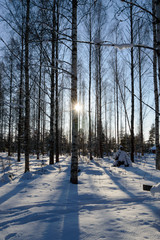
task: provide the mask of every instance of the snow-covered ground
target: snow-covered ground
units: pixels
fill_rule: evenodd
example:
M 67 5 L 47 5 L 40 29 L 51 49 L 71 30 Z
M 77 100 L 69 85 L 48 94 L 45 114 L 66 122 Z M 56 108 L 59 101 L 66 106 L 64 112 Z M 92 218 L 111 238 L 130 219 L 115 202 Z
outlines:
M 0 240 L 85 240 L 144 240 L 142 239 L 156 240 L 160 240 L 160 200 L 159 185 L 154 187 L 153 195 L 148 191 L 143 191 L 143 184 L 155 185 L 160 183 L 160 171 L 155 170 L 155 163 L 153 155 L 148 155 L 143 159 L 136 160 L 132 167 L 125 168 L 123 167 L 116 168 L 112 166 L 113 160 L 108 158 L 100 159 L 94 159 L 91 163 L 85 158 L 81 158 L 79 161 L 80 174 L 79 172 L 79 185 L 74 185 L 70 183 L 70 157 L 61 157 L 60 163 L 50 166 L 48 164 L 48 156 L 42 160 L 47 164 L 43 165 L 41 160 L 37 161 L 35 156 L 30 156 L 30 173 L 24 173 L 24 157 L 20 163 L 16 163 L 16 158 L 7 159 L 6 153 L 0 153 Z

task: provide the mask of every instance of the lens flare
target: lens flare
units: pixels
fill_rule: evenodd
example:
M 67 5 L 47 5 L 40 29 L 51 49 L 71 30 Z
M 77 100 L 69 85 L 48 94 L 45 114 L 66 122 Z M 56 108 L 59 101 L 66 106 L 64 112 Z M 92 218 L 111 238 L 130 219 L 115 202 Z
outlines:
M 78 103 L 77 103 L 74 108 L 74 110 L 77 110 L 75 111 L 80 112 L 82 110 L 82 106 Z

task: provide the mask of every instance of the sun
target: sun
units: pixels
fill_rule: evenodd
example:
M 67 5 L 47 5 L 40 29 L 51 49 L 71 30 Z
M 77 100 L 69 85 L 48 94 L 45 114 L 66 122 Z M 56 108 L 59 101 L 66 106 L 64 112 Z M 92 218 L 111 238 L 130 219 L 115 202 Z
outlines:
M 82 106 L 78 103 L 74 106 L 74 110 L 78 112 L 80 112 L 82 110 Z

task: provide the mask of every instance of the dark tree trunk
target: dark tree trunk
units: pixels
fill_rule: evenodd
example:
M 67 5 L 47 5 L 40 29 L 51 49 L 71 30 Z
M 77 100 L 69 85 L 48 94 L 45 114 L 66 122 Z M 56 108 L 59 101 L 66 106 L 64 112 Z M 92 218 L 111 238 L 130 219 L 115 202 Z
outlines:
M 12 116 L 12 92 L 13 88 L 12 90 L 13 86 L 12 87 L 13 79 L 13 61 L 12 54 L 11 52 L 10 61 L 10 65 L 11 63 L 10 70 L 10 75 L 11 73 L 10 78 L 10 98 L 9 113 L 9 128 L 8 132 L 9 130 L 8 137 L 8 156 L 11 156 L 11 141 L 12 143 L 11 136 L 11 132 Z
M 131 49 L 131 90 L 132 94 L 131 99 L 131 161 L 134 162 L 134 68 L 133 51 L 133 46 Z M 130 16 L 131 32 L 131 44 L 133 44 L 133 7 L 131 3 L 130 6 Z M 131 2 L 132 4 L 132 1 Z
M 159 169 L 160 171 L 160 155 L 159 136 L 159 96 L 158 92 L 157 75 L 157 56 L 158 58 L 158 73 L 159 83 L 160 81 L 160 2 L 157 0 L 153 0 L 152 3 L 152 7 L 153 15 L 156 15 L 157 19 L 153 17 L 153 47 L 158 49 L 156 53 L 156 51 L 154 51 L 153 59 L 153 63 L 154 81 L 154 85 L 155 103 L 155 111 L 156 109 L 155 116 L 155 134 L 156 152 L 156 169 Z
M 53 14 L 52 19 L 52 23 L 53 27 L 52 32 L 52 54 L 51 71 L 51 105 L 50 122 L 50 164 L 54 164 L 54 89 L 55 91 L 54 85 L 55 67 L 55 22 L 55 0 L 54 0 L 52 14 Z
M 24 55 L 23 53 L 24 49 L 24 45 L 23 30 L 23 26 L 22 28 L 21 45 L 22 49 L 21 50 L 21 55 L 20 72 L 20 78 L 19 95 L 19 111 L 18 128 L 18 156 L 17 161 L 20 162 L 21 158 L 21 151 L 22 135 L 22 118 L 23 106 L 22 108 L 23 102 L 23 98 L 22 100 L 23 92 L 23 63 Z
M 92 71 L 91 67 L 92 57 L 92 46 L 90 43 L 89 50 L 89 148 L 90 160 L 94 159 L 92 157 L 92 144 L 91 146 L 92 139 L 91 130 L 92 132 L 91 125 L 91 80 L 92 74 L 91 76 Z M 91 22 L 92 18 L 91 20 L 91 12 L 90 10 L 89 19 L 89 26 L 90 42 L 92 41 L 92 37 Z M 91 5 L 91 0 L 90 2 L 90 7 Z
M 40 62 L 39 75 L 39 86 L 38 101 L 38 114 L 37 129 L 37 159 L 39 159 L 40 149 L 40 128 L 41 112 L 41 89 L 42 73 L 42 38 L 40 38 L 40 57 L 39 64 Z
M 25 172 L 28 172 L 29 170 L 29 154 L 30 150 L 29 146 L 30 136 L 30 98 L 29 81 L 29 26 L 30 8 L 30 0 L 27 0 L 27 4 L 26 21 L 25 38 Z
M 77 103 L 77 0 L 72 0 L 72 81 L 71 92 L 72 112 L 72 147 L 71 166 L 71 173 L 70 182 L 74 184 L 77 184 L 78 182 L 78 147 L 77 143 L 78 129 L 78 114 L 74 108 Z
M 58 55 L 59 48 L 58 39 L 59 23 L 59 8 L 58 10 L 59 6 L 59 1 L 57 1 L 57 21 L 56 38 L 56 127 L 55 125 L 56 131 L 56 162 L 59 162 L 59 123 L 58 125 L 59 121 L 59 106 L 58 102 L 59 104 L 58 88 L 58 61 L 59 53 Z
M 143 139 L 143 114 L 142 99 L 142 74 L 141 59 L 141 49 L 139 46 L 138 50 L 138 54 L 139 68 L 139 90 L 140 106 L 140 145 L 142 157 L 144 154 Z M 140 30 L 139 21 L 138 24 L 138 30 L 139 44 L 141 44 L 141 39 Z

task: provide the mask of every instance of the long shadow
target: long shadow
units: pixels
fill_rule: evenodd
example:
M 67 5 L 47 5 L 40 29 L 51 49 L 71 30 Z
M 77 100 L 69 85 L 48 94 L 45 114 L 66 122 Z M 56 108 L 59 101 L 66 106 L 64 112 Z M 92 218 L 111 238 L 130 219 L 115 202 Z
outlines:
M 119 180 L 120 179 L 116 179 L 116 177 L 114 177 L 105 167 L 104 169 L 105 173 L 109 176 L 112 181 L 118 186 L 120 190 L 127 194 L 131 199 L 135 199 L 137 197 L 134 193 L 133 195 L 133 192 L 129 191 L 130 190 L 126 188 Z
M 27 187 L 26 181 L 23 182 L 23 181 L 19 184 L 12 190 L 0 197 L 0 204 L 1 204 L 8 200 L 17 194 L 22 190 Z M 27 182 L 30 186 L 30 184 L 34 179 L 35 178 L 27 180 Z
M 4 220 L 4 221 L 0 223 L 0 230 L 3 230 L 7 228 L 11 225 L 13 226 L 15 225 L 19 226 L 19 225 L 33 222 L 34 223 L 37 221 L 44 220 L 47 222 L 52 222 L 57 220 L 57 214 L 56 216 L 52 213 L 54 212 L 41 212 L 33 213 L 31 212 L 32 208 L 38 208 L 49 207 L 53 206 L 53 204 L 46 202 L 44 204 L 44 202 L 41 204 L 37 204 L 27 205 L 19 207 L 12 208 L 5 211 L 0 211 L 2 217 L 3 214 L 9 214 L 9 216 L 10 220 Z
M 52 214 L 54 217 L 55 213 L 57 214 L 55 215 L 59 217 L 55 223 L 51 222 L 48 226 L 47 232 L 50 232 L 50 239 L 62 240 L 66 240 L 70 239 L 79 240 L 80 235 L 79 218 L 78 194 L 78 184 L 72 184 L 69 182 L 70 174 L 70 165 L 69 163 L 67 167 L 65 170 L 64 169 L 62 174 L 65 174 L 62 180 L 61 179 L 61 183 L 58 187 L 59 196 L 55 203 L 53 203 L 53 207 Z
M 8 200 L 17 194 L 25 188 L 29 188 L 30 187 L 30 183 L 36 179 L 34 178 L 41 177 L 41 176 L 39 173 L 37 176 L 36 172 L 37 174 L 40 170 L 42 173 L 42 174 L 46 174 L 44 173 L 47 172 L 48 171 L 44 169 L 44 172 L 43 172 L 41 168 L 39 171 L 35 171 L 31 172 L 33 171 L 26 173 L 25 172 L 19 180 L 20 183 L 17 183 L 16 187 L 2 196 L 0 196 L 0 204 L 1 204 Z M 25 175 L 29 174 L 28 173 L 34 174 L 36 176 L 32 176 L 27 179 L 26 179 Z M 4 185 L 4 183 L 0 184 L 3 185 L 3 186 L 9 183 L 7 181 Z
M 94 164 L 99 167 L 103 169 L 105 172 L 110 178 L 119 188 L 119 189 L 128 194 L 129 197 L 133 199 L 134 198 L 137 196 L 135 195 L 130 191 L 123 186 L 119 180 L 120 179 L 118 179 L 112 175 L 110 171 L 109 171 L 105 168 L 104 168 L 98 163 L 94 161 L 93 162 Z
M 155 181 L 158 182 L 159 182 L 160 177 L 159 179 L 159 177 L 152 176 L 154 175 L 152 174 L 147 171 L 145 171 L 137 167 L 132 167 L 134 168 L 130 167 L 125 169 L 129 172 L 132 172 L 137 174 L 135 175 L 144 176 L 144 180 L 146 176 L 151 179 L 154 178 Z M 135 172 L 135 168 L 137 171 Z
M 70 239 L 79 240 L 80 238 L 79 215 L 78 196 L 78 186 L 79 185 L 75 184 L 68 183 L 68 187 L 66 190 L 66 207 L 65 205 L 66 214 L 64 214 L 63 226 L 62 235 L 61 239 L 64 240 Z M 68 202 L 71 198 L 72 199 L 71 206 L 69 206 Z
M 81 205 L 78 196 L 78 185 L 71 184 L 69 181 L 70 169 L 70 164 L 62 173 L 63 174 L 58 186 L 58 193 L 59 195 L 56 199 L 54 190 L 53 195 L 49 195 L 54 199 L 47 199 L 47 195 L 45 201 L 41 201 L 27 206 L 23 206 L 17 207 L 11 209 L 11 219 L 2 222 L 1 226 L 3 230 L 11 225 L 19 225 L 28 223 L 32 222 L 43 223 L 47 224 L 43 239 L 44 240 L 49 240 L 53 239 L 58 240 L 66 240 L 70 239 L 79 240 L 80 238 L 80 232 L 79 213 L 81 208 L 85 209 L 85 206 Z M 131 200 L 126 200 L 126 202 L 137 202 L 144 205 L 152 211 L 156 216 L 160 216 L 158 207 L 150 206 L 150 202 L 144 202 L 145 198 L 142 199 L 138 197 L 132 192 L 122 185 L 122 183 L 111 174 L 107 169 L 103 168 L 106 173 L 111 179 L 123 192 L 127 193 Z M 7 194 L 0 198 L 0 202 L 8 200 L 11 197 L 16 194 L 25 187 L 26 187 L 22 181 L 12 192 Z M 88 194 L 88 199 L 86 199 L 87 204 L 90 198 L 90 202 L 100 203 L 110 204 L 112 207 L 112 201 L 107 201 L 102 200 L 95 195 L 89 196 Z M 101 208 L 101 206 L 91 206 L 87 206 L 87 210 L 90 207 L 90 210 L 94 210 L 96 208 Z M 154 227 L 159 231 L 159 224 L 155 221 Z M 37 211 L 33 213 L 32 208 L 37 207 Z M 15 216 L 14 223 L 10 220 Z M 49 185 L 54 187 L 54 181 Z M 37 235 L 35 239 L 43 240 L 41 239 Z M 85 200 L 85 194 L 83 198 L 81 194 L 81 199 Z M 51 235 L 47 238 L 49 233 Z M 120 199 L 117 200 L 120 201 Z M 46 211 L 43 210 L 46 209 Z
M 48 195 L 51 197 L 47 200 L 47 194 L 45 201 L 38 201 L 36 204 L 35 202 L 25 206 L 14 207 L 3 211 L 3 208 L 1 211 L 1 215 L 4 216 L 9 213 L 9 218 L 8 218 L 0 223 L 0 229 L 3 230 L 7 229 L 10 225 L 14 226 L 15 225 L 24 225 L 30 223 L 37 223 L 38 227 L 40 222 L 45 227 L 41 234 L 43 235 L 43 240 L 48 240 L 52 239 L 61 240 L 66 240 L 70 239 L 79 240 L 80 231 L 79 230 L 79 218 L 78 195 L 78 185 L 74 185 L 69 182 L 70 164 L 62 173 L 62 179 L 60 176 L 60 181 L 58 185 L 58 191 L 56 191 L 58 198 L 53 190 L 53 195 Z M 0 197 L 0 203 L 4 202 L 15 195 L 23 189 L 26 186 L 23 182 L 19 184 L 13 190 L 5 194 L 4 196 Z M 54 188 L 54 181 L 49 185 Z M 37 236 L 34 238 L 42 240 L 42 239 Z M 34 208 L 37 208 L 37 211 L 35 212 Z M 29 179 L 29 186 L 31 181 Z
M 44 232 L 40 234 L 42 238 L 38 238 L 38 236 L 34 236 L 34 239 L 45 240 L 49 240 L 53 239 L 60 240 L 66 240 L 70 239 L 79 240 L 80 238 L 79 215 L 79 211 L 82 209 L 90 209 L 91 211 L 101 209 L 101 203 L 104 205 L 104 200 L 100 199 L 97 199 L 98 195 L 90 195 L 86 202 L 96 203 L 100 206 L 86 206 L 78 200 L 78 185 L 72 185 L 68 180 L 68 184 L 65 183 L 66 188 L 63 187 L 63 181 L 59 188 L 60 193 L 59 198 L 53 201 L 47 200 L 27 205 L 20 206 L 2 211 L 1 212 L 1 216 L 5 215 L 9 213 L 9 218 L 8 218 L 0 223 L 0 230 L 6 230 L 10 225 L 14 226 L 18 226 L 23 225 L 30 223 L 37 223 L 42 225 L 43 223 L 47 225 L 45 230 L 46 234 Z M 112 205 L 112 201 L 106 201 L 105 203 Z M 81 195 L 81 199 L 86 197 L 86 195 Z M 37 212 L 34 211 L 34 208 L 37 208 Z
M 116 179 L 116 177 L 112 176 L 112 175 L 107 169 L 102 167 L 105 172 L 111 179 L 119 188 L 121 190 L 125 193 L 127 193 L 131 200 L 130 202 L 136 202 L 143 205 L 147 208 L 152 211 L 153 214 L 157 217 L 159 222 L 157 224 L 155 220 L 155 224 L 152 226 L 155 228 L 160 232 L 160 208 L 151 205 L 150 201 L 145 201 L 145 200 L 149 200 L 145 197 L 140 197 L 134 194 L 132 194 L 134 193 L 130 191 L 124 186 L 123 186 L 119 180 L 120 179 Z M 144 171 L 140 169 L 139 170 L 139 175 L 143 173 L 144 173 Z M 127 168 L 126 171 L 131 171 L 134 169 L 130 168 Z M 99 167 L 101 167 L 100 164 Z M 150 198 L 148 199 L 150 200 Z

